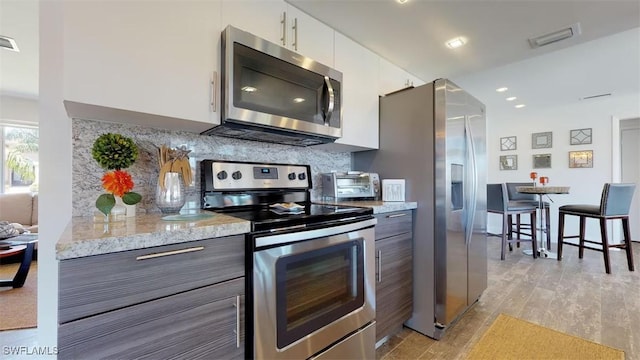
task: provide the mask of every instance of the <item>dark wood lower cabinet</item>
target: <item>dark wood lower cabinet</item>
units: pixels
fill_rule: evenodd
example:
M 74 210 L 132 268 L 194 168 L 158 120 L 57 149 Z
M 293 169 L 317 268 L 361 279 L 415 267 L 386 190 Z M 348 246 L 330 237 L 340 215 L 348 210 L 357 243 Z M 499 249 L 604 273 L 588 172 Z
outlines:
M 215 285 L 193 290 L 144 303 L 63 324 L 59 327 L 58 358 L 63 359 L 101 358 L 126 359 L 244 359 L 244 277 Z
M 413 277 L 413 265 L 412 260 L 413 242 L 411 210 L 397 213 L 377 215 L 378 223 L 376 227 L 376 341 L 379 341 L 401 329 L 403 324 L 412 315 Z
M 245 353 L 244 330 L 245 288 L 244 265 L 244 239 L 240 235 L 158 247 L 61 261 L 60 268 L 58 346 L 58 359 L 242 359 Z

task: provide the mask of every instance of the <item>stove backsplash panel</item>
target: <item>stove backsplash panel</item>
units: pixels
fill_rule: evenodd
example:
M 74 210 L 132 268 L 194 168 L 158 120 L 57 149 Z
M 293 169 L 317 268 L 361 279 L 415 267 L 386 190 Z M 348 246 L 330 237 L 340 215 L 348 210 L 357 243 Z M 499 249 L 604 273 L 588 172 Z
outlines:
M 164 144 L 173 148 L 185 145 L 190 150 L 189 157 L 195 181 L 187 189 L 187 202 L 182 210 L 200 209 L 200 161 L 204 159 L 213 159 L 278 163 L 307 164 L 311 166 L 313 179 L 312 200 L 321 199 L 320 174 L 325 172 L 350 170 L 351 153 L 334 153 L 308 147 L 299 147 L 250 141 L 214 136 L 207 136 L 186 132 L 173 131 L 133 125 L 127 125 L 88 120 L 74 119 L 72 123 L 73 149 L 72 176 L 73 208 L 73 216 L 89 216 L 94 214 L 96 198 L 104 192 L 101 185 L 101 177 L 105 172 L 92 157 L 91 150 L 97 137 L 105 133 L 116 133 L 133 138 L 139 149 L 138 159 L 132 166 L 126 169 L 132 176 L 135 184 L 134 191 L 142 195 L 142 200 L 137 206 L 137 213 L 159 213 L 154 200 L 159 171 L 157 148 Z

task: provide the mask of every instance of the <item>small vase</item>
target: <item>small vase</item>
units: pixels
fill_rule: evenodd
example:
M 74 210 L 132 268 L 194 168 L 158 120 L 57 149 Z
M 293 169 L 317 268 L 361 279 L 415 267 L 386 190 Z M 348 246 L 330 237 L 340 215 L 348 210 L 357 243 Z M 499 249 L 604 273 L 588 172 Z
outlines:
M 156 189 L 156 204 L 157 206 L 163 214 L 178 214 L 184 205 L 186 200 L 185 192 L 185 188 L 181 173 L 175 172 L 168 172 L 164 174 L 164 188 L 162 188 L 158 182 Z
M 122 199 L 122 198 L 117 196 L 115 197 L 116 203 L 116 207 L 119 206 L 123 206 L 125 209 L 125 216 L 128 217 L 132 217 L 136 216 L 136 204 L 130 205 L 125 204 Z M 112 209 L 112 213 L 113 215 L 113 211 Z
M 105 215 L 99 210 L 94 210 L 94 222 L 99 223 L 108 223 L 124 221 L 126 214 L 126 209 L 124 205 L 120 205 L 116 203 L 116 204 L 111 210 L 109 214 Z

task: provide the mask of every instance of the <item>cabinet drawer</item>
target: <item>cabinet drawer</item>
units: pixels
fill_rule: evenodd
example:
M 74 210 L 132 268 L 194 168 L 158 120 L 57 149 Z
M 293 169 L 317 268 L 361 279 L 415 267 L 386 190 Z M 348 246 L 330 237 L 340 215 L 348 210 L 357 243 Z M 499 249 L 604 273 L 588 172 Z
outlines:
M 59 323 L 64 323 L 71 320 L 124 307 L 200 287 L 244 276 L 244 236 L 234 236 L 196 241 L 88 257 L 64 260 L 59 263 Z
M 58 332 L 58 358 L 63 359 L 77 359 L 89 357 L 99 359 L 109 358 L 114 359 L 197 359 L 224 359 L 244 357 L 244 277 L 229 281 L 94 316 L 60 325 Z M 239 328 L 239 335 L 235 335 Z
M 407 210 L 403 211 L 400 211 L 375 215 L 378 222 L 375 228 L 376 236 L 376 240 L 408 232 L 412 232 L 412 210 Z

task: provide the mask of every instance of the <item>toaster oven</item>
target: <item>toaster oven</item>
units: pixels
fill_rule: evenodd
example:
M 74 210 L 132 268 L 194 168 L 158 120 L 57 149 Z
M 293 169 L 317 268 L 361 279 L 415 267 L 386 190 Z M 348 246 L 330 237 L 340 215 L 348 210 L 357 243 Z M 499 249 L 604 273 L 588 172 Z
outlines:
M 348 172 L 335 172 L 322 174 L 322 196 L 325 198 L 331 198 L 337 200 L 357 199 L 362 200 L 380 200 L 380 182 L 379 175 L 376 173 L 350 171 Z

